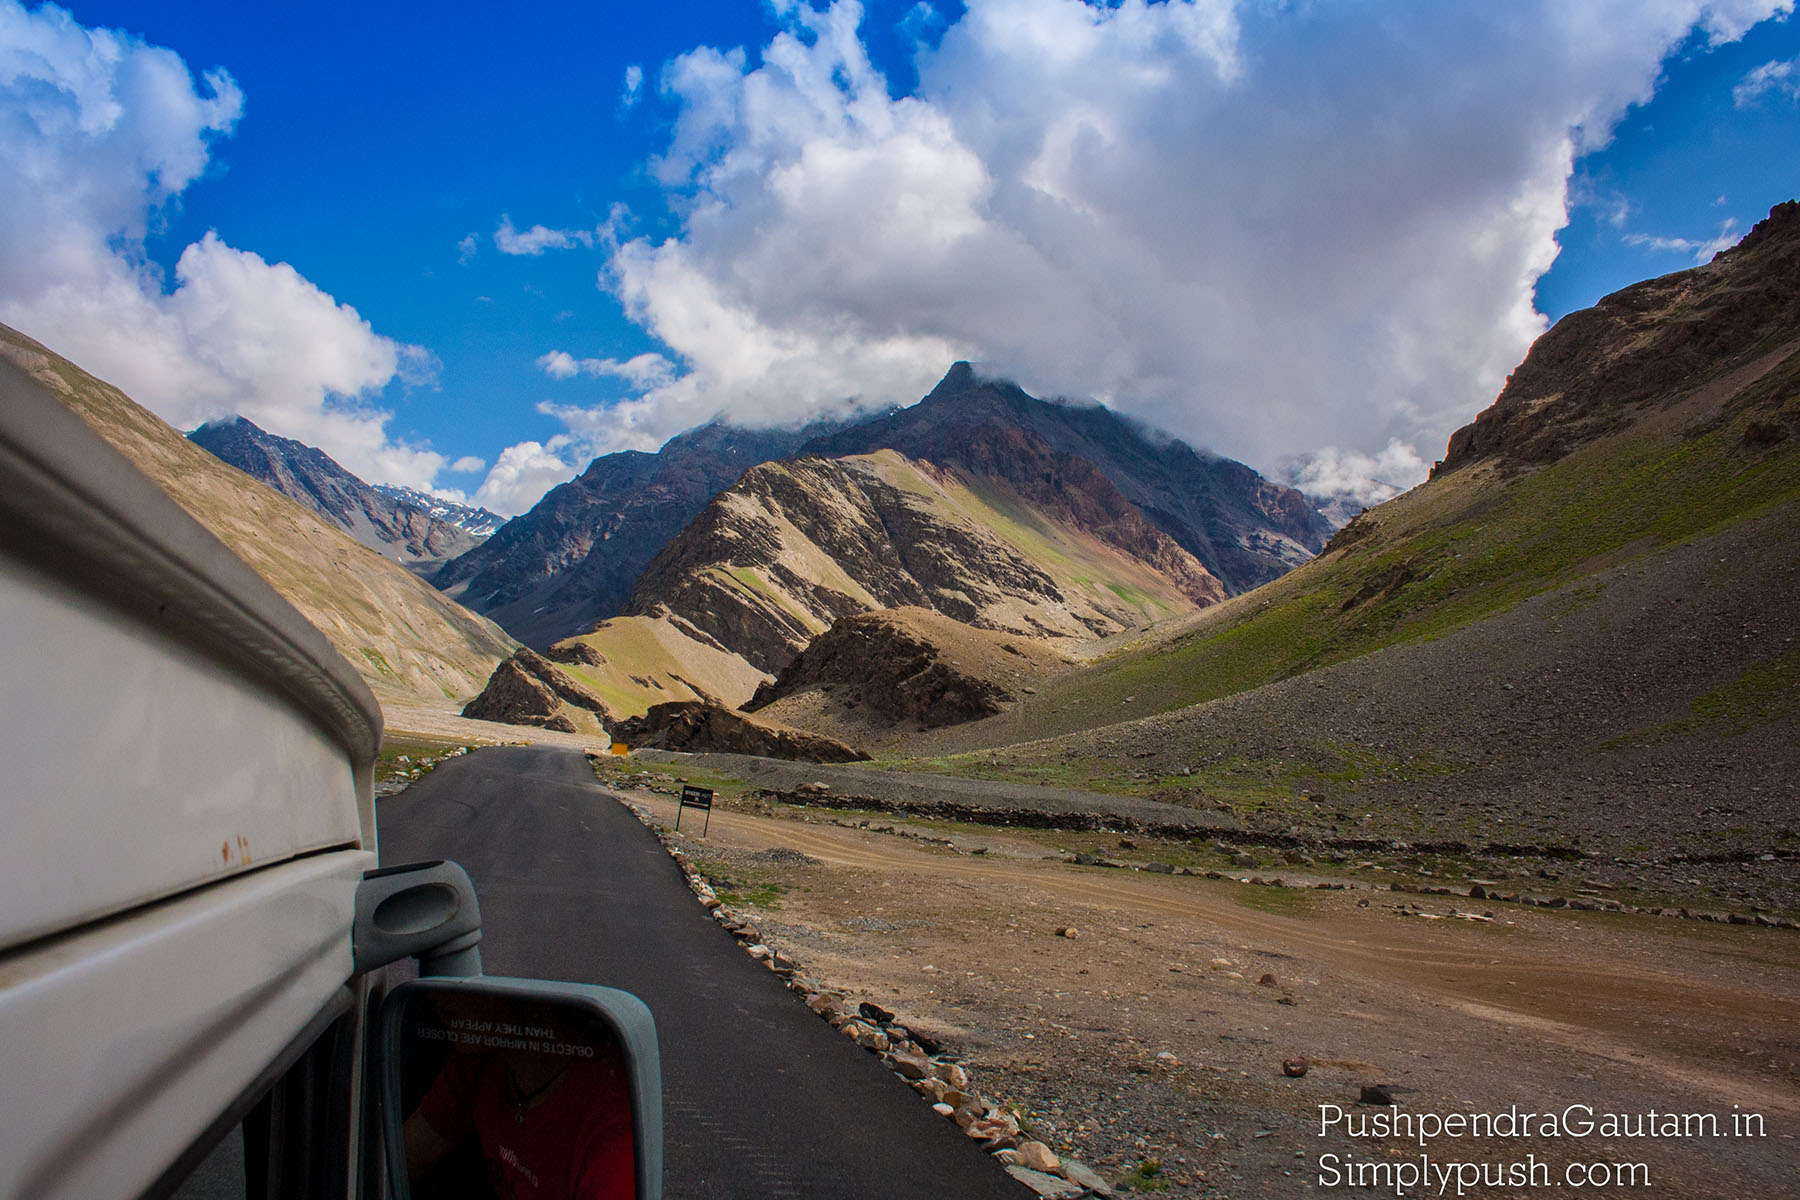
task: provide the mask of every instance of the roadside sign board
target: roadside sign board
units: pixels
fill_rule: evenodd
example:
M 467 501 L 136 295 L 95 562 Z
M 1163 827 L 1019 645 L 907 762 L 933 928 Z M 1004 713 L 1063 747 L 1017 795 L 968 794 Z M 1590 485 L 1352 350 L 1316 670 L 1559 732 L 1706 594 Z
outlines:
M 676 827 L 679 831 L 682 810 L 689 808 L 701 809 L 707 813 L 701 836 L 705 837 L 710 824 L 710 816 L 714 795 L 713 790 L 684 784 L 679 802 Z

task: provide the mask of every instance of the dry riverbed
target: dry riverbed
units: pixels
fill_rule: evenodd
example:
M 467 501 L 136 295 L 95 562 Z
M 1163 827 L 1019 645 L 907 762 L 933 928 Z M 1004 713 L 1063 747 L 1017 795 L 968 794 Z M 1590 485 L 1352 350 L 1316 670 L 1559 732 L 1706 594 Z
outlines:
M 1800 933 L 1592 911 L 1551 910 L 1400 893 L 1315 865 L 1283 887 L 1067 863 L 1074 852 L 1181 861 L 1187 844 L 1119 846 L 1116 835 L 981 827 L 796 808 L 723 792 L 704 839 L 693 811 L 681 820 L 681 844 L 729 903 L 755 922 L 769 945 L 827 986 L 882 1005 L 963 1055 L 979 1089 L 1015 1107 L 1031 1136 L 1095 1167 L 1120 1187 L 1172 1196 L 1395 1195 L 1391 1172 L 1471 1163 L 1533 1171 L 1564 1187 L 1571 1167 L 1594 1180 L 1637 1163 L 1657 1196 L 1790 1195 L 1800 1154 Z M 1570 1115 L 1576 1128 L 1507 1137 L 1376 1137 L 1356 1123 L 1397 1113 L 1423 1123 L 1457 1114 Z M 1714 1115 L 1721 1136 L 1638 1136 L 1601 1125 L 1610 1113 L 1644 1125 L 1647 1114 Z M 674 826 L 675 797 L 638 786 L 607 762 L 601 770 L 653 824 Z M 1399 1107 L 1357 1102 L 1369 1085 L 1385 1085 Z M 1464 1195 L 1526 1195 L 1540 1188 L 1475 1186 Z M 1585 1194 L 1639 1194 L 1641 1186 L 1582 1188 Z M 1438 1194 L 1433 1182 L 1403 1189 L 1409 1196 Z M 1581 1137 L 1579 1123 L 1590 1110 L 1596 1129 Z M 1348 1186 L 1359 1170 L 1375 1190 Z

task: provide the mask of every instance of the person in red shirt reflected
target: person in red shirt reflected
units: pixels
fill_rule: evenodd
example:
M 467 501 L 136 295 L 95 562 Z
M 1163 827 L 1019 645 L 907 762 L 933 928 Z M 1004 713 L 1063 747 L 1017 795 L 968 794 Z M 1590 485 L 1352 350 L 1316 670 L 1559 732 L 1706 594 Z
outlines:
M 495 1200 L 635 1200 L 636 1170 L 630 1086 L 617 1044 L 602 1043 L 589 1058 L 515 1051 L 452 1055 L 403 1127 L 407 1171 L 417 1199 L 426 1200 L 433 1190 L 433 1171 L 461 1144 L 477 1140 Z

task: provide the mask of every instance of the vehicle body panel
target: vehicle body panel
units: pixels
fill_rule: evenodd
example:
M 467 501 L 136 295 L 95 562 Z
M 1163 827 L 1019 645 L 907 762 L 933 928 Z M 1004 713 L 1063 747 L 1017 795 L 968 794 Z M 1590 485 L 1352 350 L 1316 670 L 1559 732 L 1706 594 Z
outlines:
M 355 888 L 374 856 L 355 850 L 307 857 L 254 872 L 34 945 L 0 965 L 0 1032 L 3 1036 L 8 1119 L 0 1123 L 0 1195 L 80 1198 L 139 1195 L 345 985 L 350 973 Z
M 0 839 L 0 877 L 6 880 L 6 903 L 0 910 L 0 948 L 19 943 L 295 855 L 361 842 L 352 767 L 332 738 L 278 697 L 204 656 L 121 624 L 112 612 L 42 572 L 0 561 L 0 630 L 31 630 L 31 636 L 0 638 L 0 729 L 7 731 L 5 837 Z
M 7 1101 L 0 1127 L 0 1196 L 137 1197 L 246 1108 L 327 1009 L 360 1022 L 368 984 L 353 979 L 352 935 L 358 883 L 375 862 L 373 762 L 381 737 L 381 713 L 365 683 L 322 635 L 258 576 L 26 372 L 0 361 L 0 806 L 0 1075 Z M 355 1124 L 346 1118 L 347 1162 L 358 1162 Z M 352 1094 L 362 1078 L 360 1042 L 351 1057 Z M 358 1194 L 349 1167 L 336 1194 Z

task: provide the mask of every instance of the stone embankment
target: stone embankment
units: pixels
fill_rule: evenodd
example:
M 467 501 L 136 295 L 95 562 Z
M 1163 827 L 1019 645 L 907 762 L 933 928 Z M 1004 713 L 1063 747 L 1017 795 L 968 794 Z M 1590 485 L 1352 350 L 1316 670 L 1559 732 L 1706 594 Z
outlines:
M 470 752 L 471 746 L 455 746 L 439 754 L 397 755 L 391 766 L 385 769 L 385 775 L 380 769 L 374 787 L 374 794 L 379 797 L 391 796 L 399 793 L 430 772 L 444 760 L 461 756 Z

